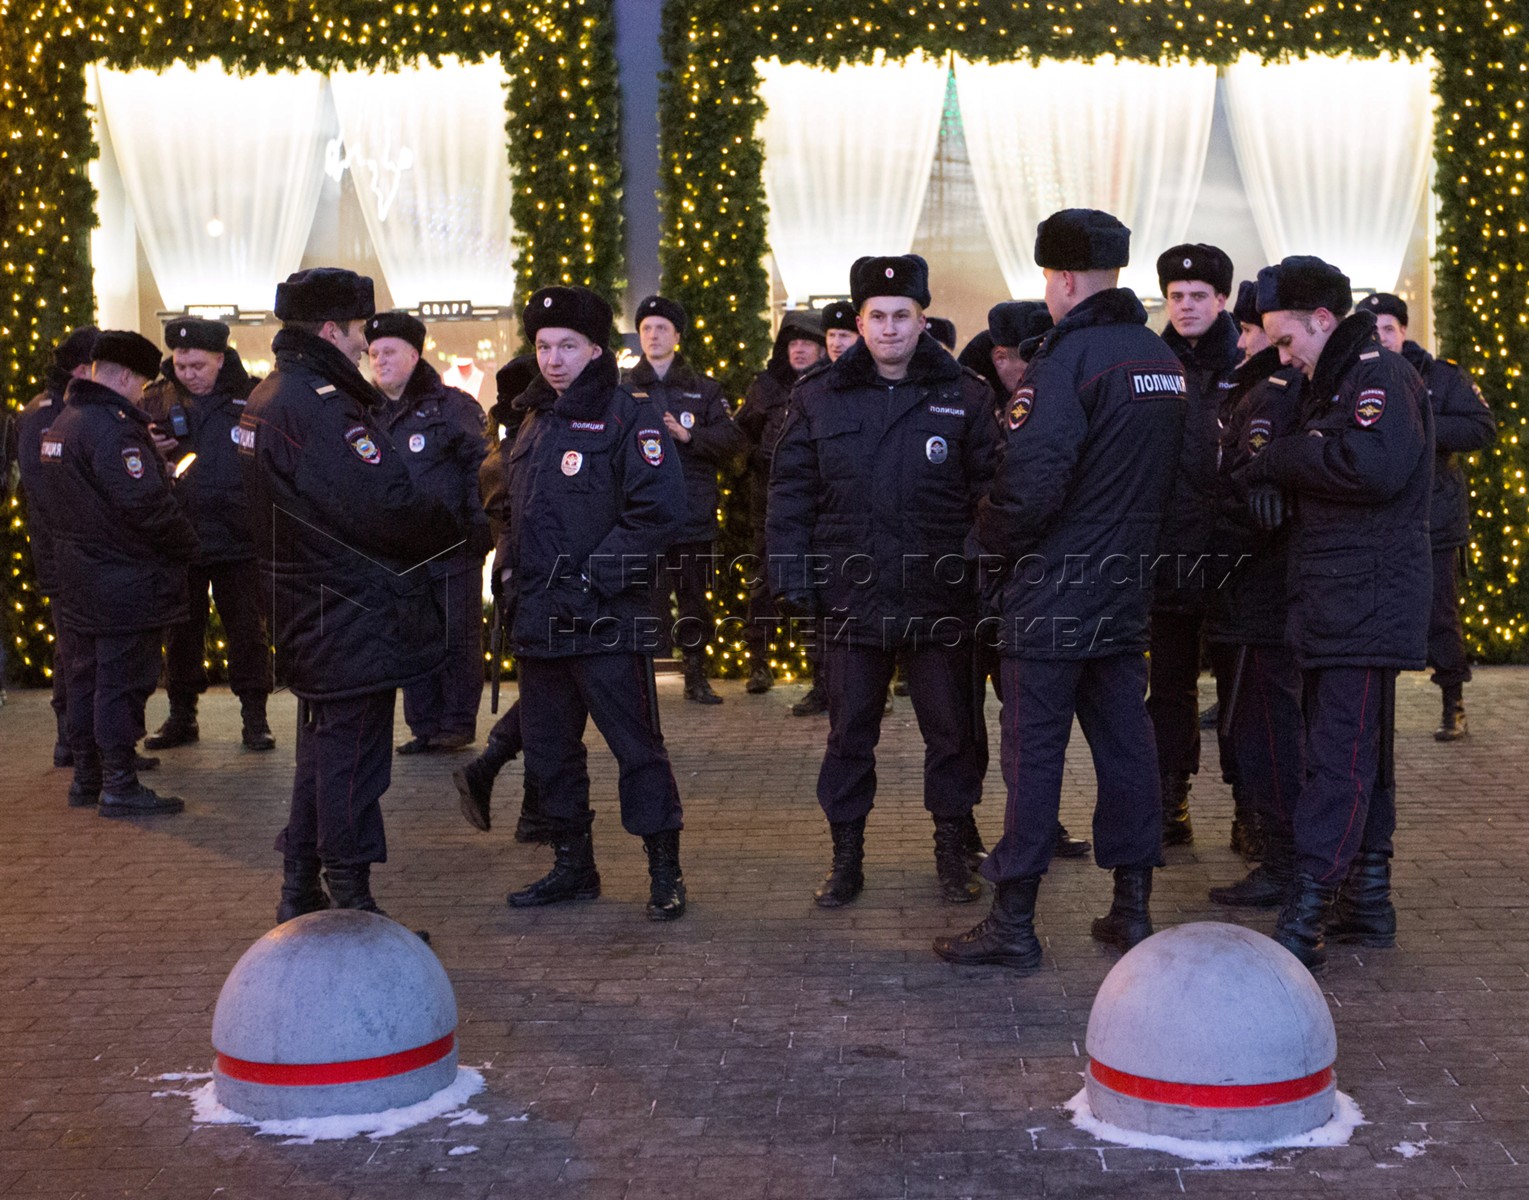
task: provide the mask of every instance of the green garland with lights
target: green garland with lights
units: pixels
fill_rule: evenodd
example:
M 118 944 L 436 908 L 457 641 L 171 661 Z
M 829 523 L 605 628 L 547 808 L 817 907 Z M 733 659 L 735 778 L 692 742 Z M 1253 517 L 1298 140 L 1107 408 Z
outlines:
M 1529 596 L 1520 575 L 1529 519 L 1525 421 L 1519 402 L 1524 362 L 1529 362 L 1529 236 L 1524 133 L 1529 76 L 1525 29 L 1512 0 L 1466 0 L 1421 6 L 1372 0 L 1258 0 L 985 0 L 860 0 L 852 5 L 820 0 L 668 0 L 664 24 L 665 72 L 661 105 L 665 289 L 687 306 L 695 332 L 686 343 L 687 356 L 740 394 L 769 349 L 763 151 L 754 131 L 762 111 L 755 60 L 772 58 L 829 67 L 873 58 L 955 52 L 973 60 L 1091 59 L 1105 54 L 1145 61 L 1187 58 L 1225 65 L 1247 51 L 1273 59 L 1316 53 L 1433 55 L 1437 61 L 1436 187 L 1440 208 L 1435 309 L 1444 351 L 1471 369 L 1498 416 L 1501 431 L 1496 448 L 1472 458 L 1469 468 L 1476 508 L 1471 572 L 1462 606 L 1471 651 L 1488 662 L 1529 659 Z M 746 550 L 737 512 L 723 540 L 726 552 Z M 1384 121 L 1384 98 L 1335 96 L 1333 104 L 1369 103 Z M 776 655 L 792 670 L 803 665 L 798 648 L 780 646 Z M 742 602 L 736 578 L 727 601 Z M 731 659 L 742 652 L 737 643 L 721 652 Z
M 232 71 L 370 68 L 450 55 L 473 61 L 498 52 L 509 78 L 505 132 L 515 181 L 511 213 L 516 232 L 518 295 L 552 282 L 584 284 L 615 301 L 623 288 L 619 96 L 611 0 L 522 0 L 494 5 L 476 0 L 413 0 L 380 5 L 366 0 L 337 0 L 322 6 L 140 0 L 0 0 L 0 356 L 0 402 L 14 411 L 39 390 L 52 347 L 71 328 L 92 321 L 93 303 L 88 241 L 95 219 L 86 165 L 95 154 L 85 96 L 85 66 L 97 60 L 119 68 L 159 68 L 217 58 Z M 14 677 L 24 683 L 43 683 L 50 668 L 51 631 L 46 602 L 34 589 L 21 500 L 9 500 L 0 523 L 0 564 Z

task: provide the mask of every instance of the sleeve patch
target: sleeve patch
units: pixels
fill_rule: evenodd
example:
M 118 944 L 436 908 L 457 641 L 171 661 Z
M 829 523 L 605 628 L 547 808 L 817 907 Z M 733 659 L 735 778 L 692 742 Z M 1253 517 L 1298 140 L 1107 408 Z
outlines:
M 1378 388 L 1361 389 L 1356 399 L 1354 413 L 1356 422 L 1362 427 L 1370 427 L 1376 424 L 1383 414 L 1386 402 L 1386 391 Z
M 637 432 L 636 436 L 637 444 L 645 461 L 651 466 L 658 467 L 663 463 L 664 457 L 663 441 L 660 431 L 653 429 L 642 429 Z
M 381 451 L 366 426 L 355 426 L 345 432 L 344 438 L 356 455 L 369 465 L 375 465 L 381 462 Z
M 130 447 L 122 449 L 122 457 L 125 470 L 130 477 L 136 480 L 143 479 L 145 472 L 145 466 L 141 449 L 137 447 Z
M 1272 425 L 1270 420 L 1266 418 L 1256 418 L 1249 422 L 1246 441 L 1248 450 L 1253 454 L 1259 453 L 1272 440 Z
M 1018 429 L 1026 422 L 1033 408 L 1034 398 L 1034 387 L 1021 387 L 1015 394 L 1009 405 L 1007 417 L 1008 428 L 1012 431 Z

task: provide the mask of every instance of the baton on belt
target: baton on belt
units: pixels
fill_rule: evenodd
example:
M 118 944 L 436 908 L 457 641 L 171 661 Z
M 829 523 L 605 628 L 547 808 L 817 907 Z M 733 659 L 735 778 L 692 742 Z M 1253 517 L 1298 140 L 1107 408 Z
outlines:
M 642 655 L 644 682 L 647 702 L 649 727 L 655 737 L 662 737 L 654 663 L 651 655 Z
M 502 595 L 496 594 L 493 601 L 493 612 L 490 641 L 491 664 L 490 671 L 491 697 L 491 714 L 497 714 L 499 705 L 501 677 L 501 659 L 504 630 L 504 604 Z
M 1217 728 L 1218 738 L 1230 737 L 1242 686 L 1249 649 L 1248 644 L 1240 644 L 1237 649 L 1232 679 L 1226 701 L 1221 707 L 1218 713 Z

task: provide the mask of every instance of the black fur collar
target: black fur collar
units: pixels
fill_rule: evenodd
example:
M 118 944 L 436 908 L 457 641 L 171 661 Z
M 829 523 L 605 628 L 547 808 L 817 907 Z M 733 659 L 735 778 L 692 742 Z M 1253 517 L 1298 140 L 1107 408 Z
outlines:
M 944 347 L 926 332 L 920 335 L 910 362 L 906 381 L 912 383 L 943 383 L 961 378 L 963 369 Z M 875 361 L 862 339 L 856 342 L 828 368 L 830 386 L 838 390 L 885 384 L 878 373 Z

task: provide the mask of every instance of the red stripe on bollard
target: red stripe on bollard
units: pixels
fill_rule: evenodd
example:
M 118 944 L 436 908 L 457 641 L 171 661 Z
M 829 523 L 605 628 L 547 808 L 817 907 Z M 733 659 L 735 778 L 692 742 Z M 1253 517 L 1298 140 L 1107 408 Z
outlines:
M 1088 1069 L 1097 1082 L 1120 1094 L 1144 1101 L 1200 1108 L 1251 1108 L 1290 1103 L 1317 1095 L 1334 1082 L 1333 1068 L 1329 1067 L 1302 1078 L 1248 1085 L 1223 1085 L 1191 1084 L 1157 1080 L 1134 1075 L 1111 1068 L 1095 1060 L 1090 1062 Z
M 331 1063 L 309 1064 L 279 1064 L 252 1062 L 217 1053 L 216 1069 L 229 1078 L 263 1085 L 300 1087 L 345 1084 L 380 1079 L 402 1074 L 430 1065 L 446 1057 L 454 1049 L 454 1031 L 444 1037 L 426 1045 L 388 1055 L 365 1059 Z

